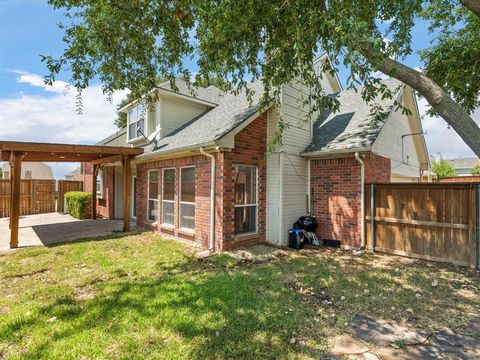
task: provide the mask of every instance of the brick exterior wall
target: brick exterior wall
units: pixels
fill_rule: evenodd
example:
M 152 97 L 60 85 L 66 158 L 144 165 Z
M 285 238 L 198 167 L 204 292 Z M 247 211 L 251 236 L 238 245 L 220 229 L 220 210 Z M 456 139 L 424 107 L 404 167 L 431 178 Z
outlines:
M 142 227 L 154 230 L 166 235 L 182 238 L 191 241 L 204 248 L 209 247 L 210 221 L 210 188 L 211 160 L 202 154 L 184 157 L 137 164 L 137 224 Z M 266 155 L 267 118 L 265 113 L 238 133 L 235 137 L 235 150 L 215 153 L 216 163 L 216 186 L 215 199 L 216 203 L 215 222 L 215 246 L 218 251 L 227 250 L 238 246 L 261 242 L 265 241 L 266 209 Z M 245 165 L 256 166 L 258 170 L 258 232 L 252 235 L 234 236 L 234 165 Z M 162 187 L 163 175 L 161 171 L 166 168 L 175 168 L 174 228 L 168 228 L 147 222 L 148 170 L 159 170 L 159 192 L 158 199 L 159 217 L 161 221 L 162 205 Z M 192 234 L 179 229 L 179 194 L 180 168 L 186 166 L 195 166 L 195 233 Z
M 102 166 L 103 176 L 103 198 L 97 198 L 97 216 L 110 219 L 114 218 L 114 213 L 115 183 L 115 168 L 112 166 Z M 92 186 L 93 168 L 92 164 L 88 163 L 81 163 L 81 174 L 85 192 L 92 192 Z
M 359 247 L 361 243 L 361 176 L 360 178 L 361 168 L 353 156 L 339 158 L 317 159 L 311 161 L 311 209 L 319 224 L 317 234 L 320 239 L 340 240 L 342 245 L 346 246 Z M 365 165 L 365 183 L 385 183 L 390 182 L 391 172 L 391 164 L 390 160 L 371 153 L 361 155 Z

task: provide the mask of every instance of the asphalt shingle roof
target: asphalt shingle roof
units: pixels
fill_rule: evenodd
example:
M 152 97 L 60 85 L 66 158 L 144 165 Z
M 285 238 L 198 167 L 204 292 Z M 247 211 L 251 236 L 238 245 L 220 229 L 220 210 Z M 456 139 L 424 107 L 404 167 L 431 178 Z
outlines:
M 304 154 L 322 152 L 332 152 L 368 148 L 372 146 L 385 122 L 377 123 L 376 126 L 372 126 L 371 117 L 371 106 L 364 101 L 361 96 L 361 90 L 350 89 L 336 94 L 337 97 L 340 102 L 340 110 L 335 113 L 328 111 L 323 111 L 313 125 L 313 138 L 312 143 L 304 150 Z M 383 107 L 384 111 L 392 110 L 395 98 L 389 99 L 376 99 L 377 103 Z M 383 80 L 389 89 L 394 90 L 402 83 L 394 79 Z
M 208 143 L 218 140 L 250 117 L 259 110 L 259 106 L 260 99 L 263 94 L 263 85 L 259 80 L 248 85 L 255 93 L 251 102 L 247 98 L 244 92 L 236 95 L 230 93 L 222 95 L 221 100 L 219 105 L 210 109 L 158 141 L 156 150 L 152 144 L 147 147 L 144 154 L 153 153 L 161 153 Z

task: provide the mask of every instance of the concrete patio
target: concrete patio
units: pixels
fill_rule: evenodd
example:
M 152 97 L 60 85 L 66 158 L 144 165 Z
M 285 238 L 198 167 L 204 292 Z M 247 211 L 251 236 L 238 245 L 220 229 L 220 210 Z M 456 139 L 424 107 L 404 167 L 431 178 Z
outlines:
M 105 236 L 117 231 L 122 231 L 123 227 L 123 220 L 108 220 L 104 219 L 90 220 L 92 219 L 80 220 L 76 219 L 67 214 L 51 213 L 46 214 L 30 215 L 20 217 L 19 236 L 19 248 L 34 246 L 42 246 L 84 238 Z M 10 233 L 8 217 L 0 219 L 0 251 L 4 251 L 9 250 Z

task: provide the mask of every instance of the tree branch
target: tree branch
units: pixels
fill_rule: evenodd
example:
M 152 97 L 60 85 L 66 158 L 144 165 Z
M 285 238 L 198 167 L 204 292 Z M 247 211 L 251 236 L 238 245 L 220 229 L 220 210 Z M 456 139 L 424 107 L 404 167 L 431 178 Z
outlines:
M 360 45 L 361 50 L 364 55 L 372 65 L 385 74 L 397 79 L 408 85 L 424 97 L 432 107 L 459 135 L 472 150 L 480 157 L 480 128 L 468 113 L 458 104 L 438 85 L 431 79 L 422 73 L 402 64 L 397 61 L 387 57 L 381 53 L 374 50 L 370 43 L 363 41 Z
M 460 0 L 460 1 L 464 7 L 468 8 L 470 10 L 478 16 L 480 17 L 480 0 Z

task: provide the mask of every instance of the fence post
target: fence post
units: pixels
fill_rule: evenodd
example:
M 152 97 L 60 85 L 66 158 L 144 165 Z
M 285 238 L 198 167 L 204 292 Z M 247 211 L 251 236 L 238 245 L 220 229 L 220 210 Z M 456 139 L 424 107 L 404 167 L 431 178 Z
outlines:
M 480 271 L 480 184 L 477 184 L 476 189 L 476 244 L 476 252 L 477 257 L 476 262 L 476 266 Z
M 371 252 L 375 252 L 375 184 L 371 184 L 370 187 L 370 240 Z

